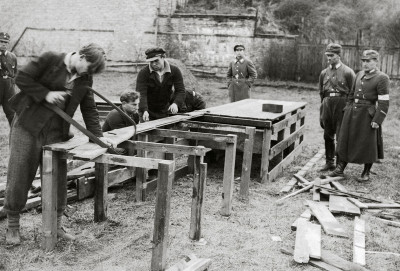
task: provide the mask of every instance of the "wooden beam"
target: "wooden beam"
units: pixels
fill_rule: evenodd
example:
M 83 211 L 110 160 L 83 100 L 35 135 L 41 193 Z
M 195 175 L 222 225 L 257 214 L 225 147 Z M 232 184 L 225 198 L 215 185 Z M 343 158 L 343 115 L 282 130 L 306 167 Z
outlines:
M 189 139 L 200 140 L 211 140 L 216 142 L 225 143 L 232 143 L 237 140 L 236 139 L 236 135 L 234 140 L 233 135 L 224 135 L 216 134 L 204 133 L 185 131 L 176 130 L 162 129 L 155 129 L 150 131 L 146 132 L 147 134 L 165 137 L 172 137 Z
M 229 216 L 232 211 L 232 204 L 234 184 L 234 171 L 235 167 L 236 149 L 236 135 L 229 135 L 234 138 L 234 143 L 227 143 L 225 154 L 224 172 L 223 181 L 223 192 L 222 196 L 223 200 L 222 199 L 221 215 L 225 216 Z
M 294 255 L 294 261 L 298 263 L 308 263 L 310 258 L 309 251 L 309 244 L 307 239 L 308 223 L 306 220 L 299 220 L 297 226 Z
M 202 146 L 191 146 L 177 145 L 162 143 L 145 142 L 139 141 L 126 141 L 131 144 L 132 144 L 133 148 L 139 150 L 151 151 L 160 152 L 170 153 L 184 155 L 192 155 L 205 156 L 207 152 L 211 150 L 210 148 L 206 148 Z
M 135 199 L 137 202 L 141 202 L 146 200 L 146 190 L 144 186 L 146 185 L 147 174 L 147 170 L 143 167 L 141 166 L 136 168 L 136 182 Z M 138 157 L 147 158 L 148 154 L 149 153 L 145 150 L 139 150 L 138 149 L 137 154 Z M 148 142 L 149 139 L 148 135 L 144 134 L 140 134 L 136 136 L 139 138 L 137 139 L 144 142 Z
M 331 213 L 342 213 L 352 215 L 360 215 L 360 208 L 359 208 L 355 205 L 346 199 L 346 197 L 333 195 L 329 195 L 329 209 Z
M 211 115 L 206 114 L 200 118 L 201 121 L 208 122 L 221 123 L 226 124 L 241 125 L 245 124 L 249 126 L 260 128 L 270 128 L 272 122 L 268 120 L 257 120 L 250 118 L 245 118 L 227 117 L 223 116 Z
M 118 155 L 112 154 L 102 154 L 102 155 L 92 160 L 97 163 L 120 165 L 130 167 L 140 167 L 150 169 L 157 169 L 158 167 L 158 163 L 164 160 L 161 159 L 147 158 Z
M 157 187 L 157 192 L 154 223 L 153 242 L 151 265 L 151 271 L 162 271 L 166 269 L 167 251 L 169 235 L 170 211 L 170 201 L 172 189 L 172 182 L 174 178 L 175 162 L 171 161 L 160 161 L 158 169 L 158 177 L 159 181 Z
M 54 249 L 57 241 L 57 203 L 58 185 L 57 178 L 64 172 L 60 172 L 62 162 L 59 158 L 59 152 L 53 152 L 48 150 L 44 150 L 43 153 L 42 164 L 43 162 L 42 171 L 42 199 L 43 203 L 42 214 L 43 236 L 43 247 L 45 251 L 50 251 Z M 66 160 L 61 160 L 65 161 L 66 164 Z M 66 171 L 65 174 L 66 177 Z
M 255 128 L 249 127 L 246 128 L 246 133 L 248 137 L 249 138 L 245 139 L 245 144 L 243 155 L 242 169 L 241 173 L 240 192 L 240 196 L 242 200 L 248 201 L 249 199 L 249 190 L 250 180 L 252 161 L 255 132 Z
M 202 163 L 202 157 L 196 156 L 195 159 L 195 168 L 193 176 L 193 188 L 191 208 L 191 212 L 190 229 L 189 238 L 196 241 L 199 241 L 201 237 L 201 225 L 203 210 L 203 204 L 205 183 L 207 174 L 207 164 Z
M 327 234 L 332 235 L 344 237 L 348 237 L 348 236 L 345 229 L 344 228 L 329 211 L 327 207 L 320 203 L 307 200 L 307 203 L 313 214 L 318 220 L 324 230 Z
M 270 148 L 269 152 L 270 158 L 273 158 L 274 157 L 285 149 L 301 137 L 304 133 L 304 127 L 306 126 L 303 126 L 294 133 L 287 137 L 283 140 L 272 147 Z
M 272 130 L 265 128 L 263 134 L 263 140 L 261 154 L 261 162 L 260 177 L 261 183 L 265 183 L 268 179 L 269 162 L 270 160 L 269 152 L 271 144 L 271 140 Z
M 217 123 L 206 122 L 194 121 L 184 121 L 177 124 L 181 127 L 191 128 L 204 129 L 210 129 L 228 132 L 233 133 L 239 133 L 246 134 L 246 130 L 247 126 L 237 125 L 233 125 Z
M 94 210 L 94 221 L 99 222 L 107 220 L 107 215 L 108 201 L 107 197 L 108 191 L 108 164 L 95 163 L 95 179 L 96 179 L 95 183 Z
M 363 209 L 367 209 L 368 207 L 368 205 L 365 205 L 367 204 L 360 202 L 358 199 L 350 198 L 348 196 L 347 200 L 349 201 L 358 207 L 358 208 Z
M 284 119 L 278 122 L 273 124 L 272 127 L 273 134 L 275 134 L 282 130 L 301 119 L 301 118 L 305 117 L 305 110 L 302 110 L 298 112 L 290 117 Z
M 366 204 L 368 209 L 398 209 L 400 208 L 400 204 L 394 203 L 364 203 Z
M 353 262 L 359 264 L 363 266 L 365 266 L 366 262 L 365 255 L 365 221 L 356 216 L 354 220 L 354 228 L 353 249 Z

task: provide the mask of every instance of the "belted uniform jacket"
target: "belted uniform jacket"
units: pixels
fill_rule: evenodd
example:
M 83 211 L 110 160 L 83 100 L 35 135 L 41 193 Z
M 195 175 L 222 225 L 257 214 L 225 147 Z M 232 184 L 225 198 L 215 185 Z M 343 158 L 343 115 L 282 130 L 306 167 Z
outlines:
M 30 62 L 19 71 L 16 78 L 16 85 L 22 90 L 10 99 L 10 103 L 12 107 L 18 115 L 18 120 L 20 124 L 33 135 L 37 137 L 48 121 L 57 114 L 44 106 L 45 98 L 49 91 L 66 91 L 65 87 L 68 73 L 64 60 L 66 53 L 59 54 L 52 52 L 46 52 L 36 59 Z M 94 99 L 93 93 L 90 90 L 93 82 L 91 76 L 85 75 L 74 80 L 74 86 L 70 97 L 65 105 L 65 112 L 72 118 L 79 104 L 82 113 L 86 128 L 94 134 L 99 137 L 103 136 L 99 121 L 99 116 Z M 71 137 L 69 133 L 70 124 L 63 120 L 62 128 L 63 140 L 67 140 Z

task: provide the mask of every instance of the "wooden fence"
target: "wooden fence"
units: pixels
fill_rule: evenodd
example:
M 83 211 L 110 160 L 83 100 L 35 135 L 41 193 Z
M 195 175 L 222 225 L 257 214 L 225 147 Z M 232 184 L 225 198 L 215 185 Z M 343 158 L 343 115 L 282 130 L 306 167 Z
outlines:
M 327 66 L 325 54 L 326 44 L 313 44 L 297 43 L 295 44 L 277 44 L 270 46 L 269 51 L 264 61 L 264 70 L 268 78 L 275 80 L 291 80 L 300 81 L 317 82 L 320 72 Z M 380 70 L 389 75 L 391 79 L 400 79 L 400 48 L 387 48 L 376 46 L 365 46 L 343 45 L 341 58 L 342 62 L 350 67 L 356 72 L 361 71 L 361 64 L 360 57 L 363 51 L 367 49 L 373 49 L 379 51 L 380 55 Z

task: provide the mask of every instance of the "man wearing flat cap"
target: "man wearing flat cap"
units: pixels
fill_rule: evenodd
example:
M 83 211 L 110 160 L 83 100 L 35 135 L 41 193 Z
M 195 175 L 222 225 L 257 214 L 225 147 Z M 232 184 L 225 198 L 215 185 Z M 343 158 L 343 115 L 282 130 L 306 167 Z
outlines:
M 185 86 L 184 86 L 182 74 L 179 68 L 173 65 L 169 64 L 165 57 L 165 52 L 163 48 L 155 47 L 157 48 L 151 48 L 145 51 L 146 57 L 146 61 L 150 63 L 140 71 L 137 77 L 136 91 L 140 93 L 139 111 L 144 122 L 163 118 L 168 116 L 168 112 L 175 114 L 178 112 L 178 106 L 182 106 L 185 100 Z M 170 98 L 173 92 L 173 87 L 175 91 L 174 99 L 170 105 Z
M 245 52 L 245 47 L 242 45 L 234 45 L 234 51 L 236 56 L 234 61 L 232 61 L 229 65 L 227 74 L 228 86 L 230 102 L 233 102 L 245 99 L 250 98 L 251 87 L 254 81 L 257 77 L 257 72 L 255 66 L 252 61 L 245 57 L 244 50 Z
M 17 71 L 17 60 L 16 56 L 12 52 L 8 51 L 8 49 L 10 38 L 9 34 L 4 32 L 0 32 L 0 103 L 6 116 L 10 126 L 14 116 L 14 112 L 10 106 L 8 101 L 15 93 L 15 78 Z
M 319 90 L 321 99 L 320 116 L 320 124 L 324 131 L 324 136 L 326 163 L 321 171 L 335 170 L 335 165 L 334 161 L 335 155 L 335 135 L 338 136 L 343 115 L 343 109 L 346 105 L 346 101 L 354 80 L 355 74 L 353 70 L 341 62 L 341 45 L 332 43 L 327 46 L 325 54 L 329 66 L 321 72 L 319 79 Z
M 374 162 L 383 158 L 382 124 L 387 114 L 389 106 L 389 76 L 378 70 L 379 58 L 379 53 L 374 50 L 365 50 L 362 55 L 362 70 L 356 76 L 355 82 L 349 94 L 349 98 L 346 106 L 344 110 L 344 114 L 340 132 L 338 139 L 338 155 L 340 160 L 336 168 L 331 174 L 331 176 L 344 176 L 343 171 L 348 163 L 364 164 L 364 169 L 358 181 L 362 182 L 370 180 L 370 170 Z

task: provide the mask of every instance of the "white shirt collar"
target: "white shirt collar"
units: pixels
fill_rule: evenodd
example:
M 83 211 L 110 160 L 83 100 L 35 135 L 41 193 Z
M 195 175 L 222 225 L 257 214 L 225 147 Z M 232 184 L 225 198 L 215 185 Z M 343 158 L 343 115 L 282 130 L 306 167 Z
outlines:
M 4 56 L 5 55 L 7 55 L 8 51 L 7 50 L 4 52 Z M 0 56 L 1 54 L 2 56 L 3 52 L 0 51 Z

